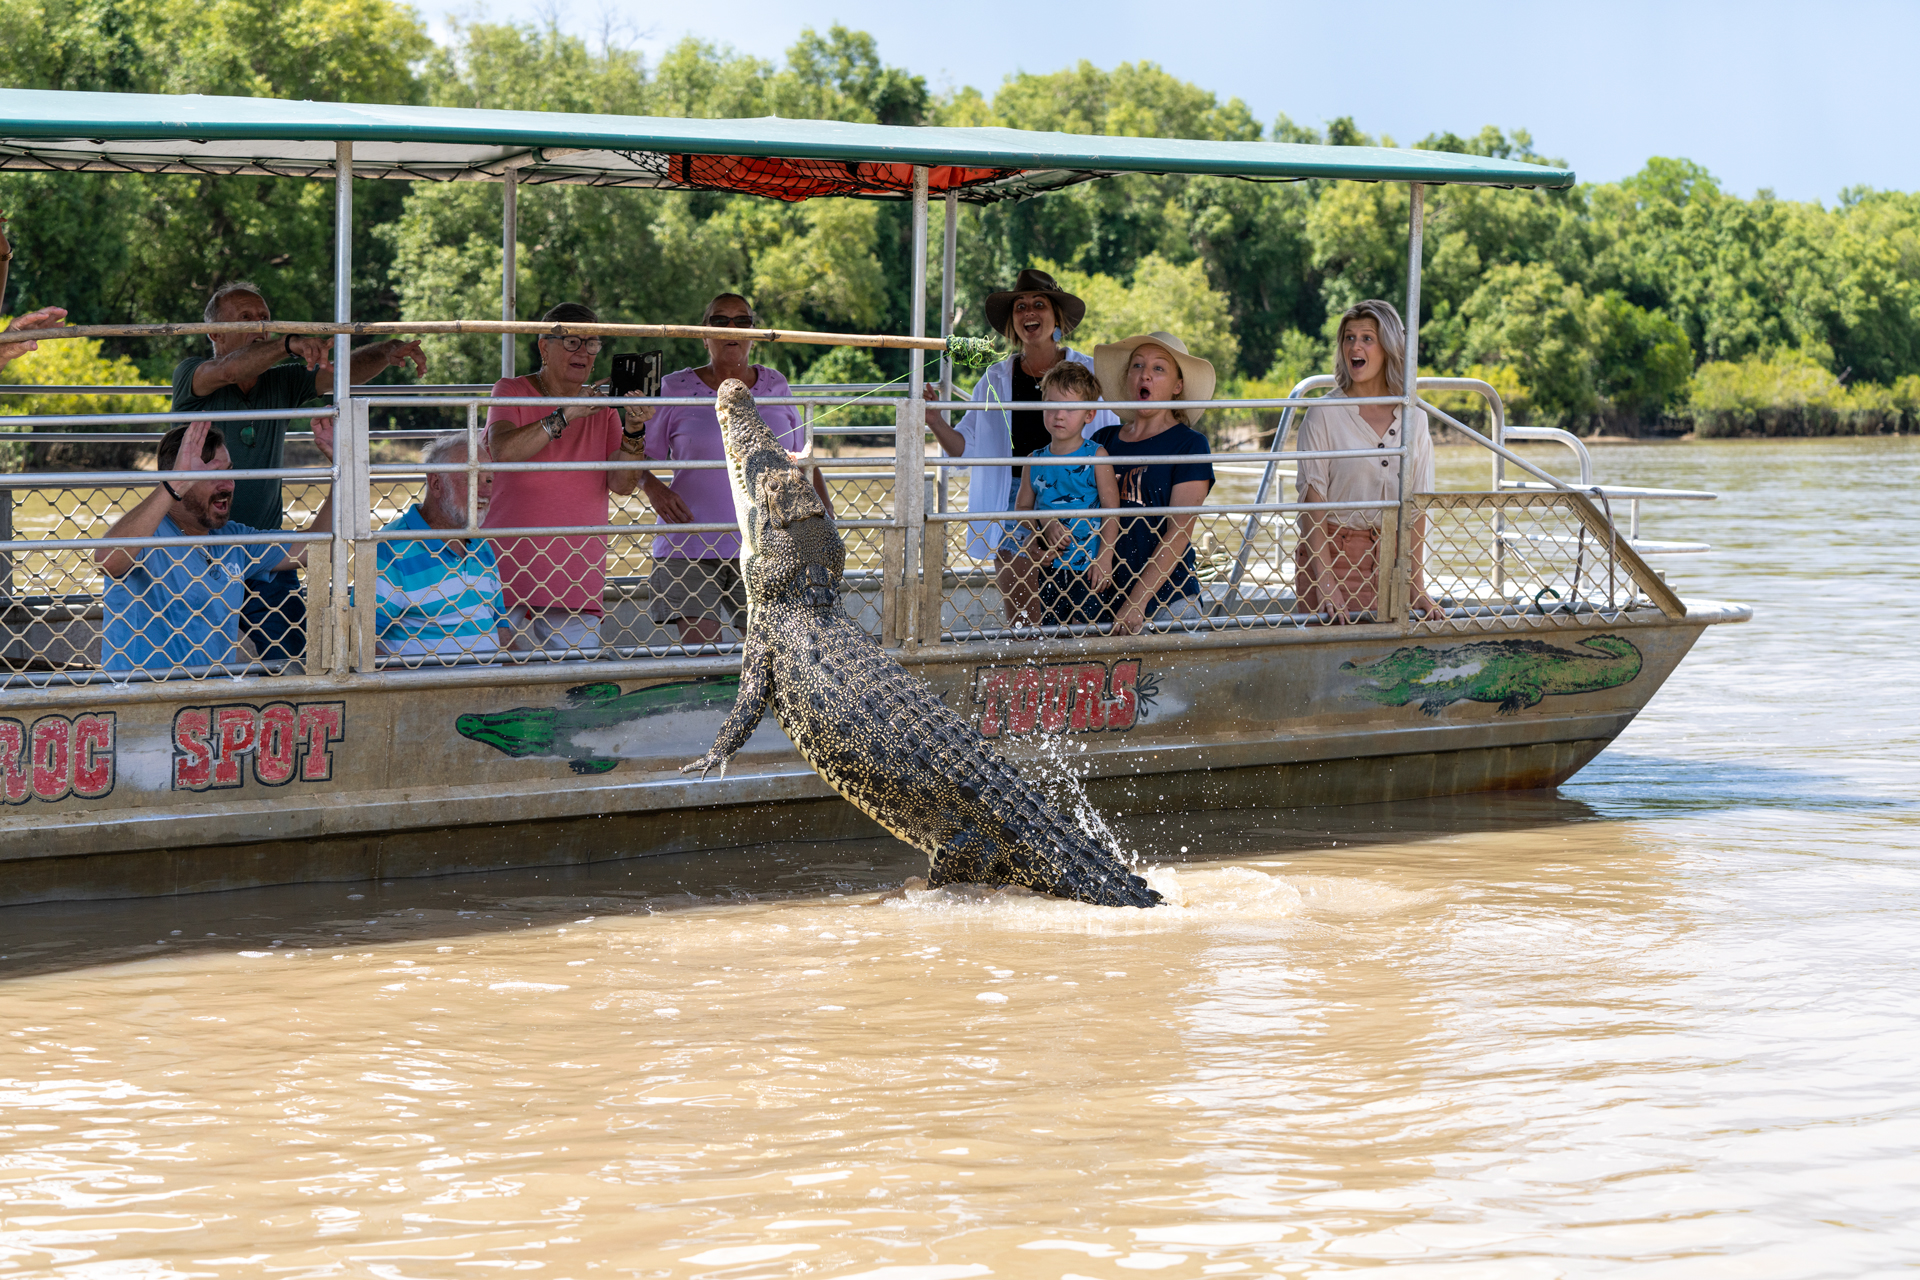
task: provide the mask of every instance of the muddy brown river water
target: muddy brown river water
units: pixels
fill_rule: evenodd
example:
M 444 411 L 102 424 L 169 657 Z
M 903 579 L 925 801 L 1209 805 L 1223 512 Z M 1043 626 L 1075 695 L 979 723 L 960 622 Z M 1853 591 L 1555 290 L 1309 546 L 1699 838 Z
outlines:
M 1753 624 L 1713 629 L 1626 735 L 1560 791 L 1333 810 L 1145 817 L 1121 829 L 1178 907 L 1129 913 L 1013 896 L 903 888 L 925 864 L 892 842 L 804 845 L 514 875 L 0 910 L 0 1274 L 91 1277 L 582 1276 L 885 1278 L 1316 1275 L 1390 1264 L 1409 1277 L 1853 1277 L 1908 1274 L 1920 1258 L 1920 800 L 1920 608 L 1915 602 L 1920 440 L 1628 445 L 1595 450 L 1604 479 L 1718 489 L 1721 502 L 1649 509 L 1649 534 L 1713 541 L 1715 554 L 1661 562 L 1684 594 L 1752 603 Z

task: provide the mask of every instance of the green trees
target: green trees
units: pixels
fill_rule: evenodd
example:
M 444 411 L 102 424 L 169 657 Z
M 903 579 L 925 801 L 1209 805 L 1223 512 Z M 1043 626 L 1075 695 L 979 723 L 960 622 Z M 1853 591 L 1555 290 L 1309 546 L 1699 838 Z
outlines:
M 1675 417 L 1764 426 L 1754 396 L 1818 408 L 1768 422 L 1905 422 L 1920 378 L 1920 195 L 1854 189 L 1832 207 L 1726 194 L 1700 164 L 1656 156 L 1631 179 L 1559 192 L 1443 187 L 1429 189 L 1421 315 L 1423 369 L 1485 375 L 1533 422 L 1627 429 Z M 1009 75 L 999 87 L 930 94 L 924 79 L 886 61 L 872 36 L 842 27 L 806 31 L 778 63 L 689 39 L 652 62 L 630 49 L 593 46 L 548 24 L 465 22 L 435 46 L 411 8 L 382 0 L 0 0 L 0 84 L 18 87 L 237 94 L 639 115 L 815 118 L 1326 145 L 1374 144 L 1348 116 L 1314 130 L 1282 117 L 1266 128 L 1244 107 L 1146 62 Z M 1134 329 L 1172 328 L 1219 366 L 1224 384 L 1271 394 L 1329 366 L 1332 318 L 1361 297 L 1404 298 L 1407 190 L 1391 185 L 1139 175 L 1092 182 L 1031 202 L 962 208 L 957 296 L 963 333 L 984 334 L 981 299 L 1027 265 L 1047 264 L 1091 303 L 1081 346 Z M 909 217 L 904 203 L 822 200 L 791 206 L 745 197 L 553 185 L 521 188 L 517 287 L 521 317 L 576 298 L 619 320 L 690 320 L 718 290 L 745 292 L 773 324 L 903 332 L 910 326 Z M 312 180 L 0 173 L 0 203 L 19 254 L 2 310 L 61 303 L 80 321 L 180 319 L 226 280 L 254 278 L 285 317 L 331 311 L 330 185 Z M 502 266 L 499 189 L 489 185 L 363 182 L 356 186 L 355 313 L 370 319 L 497 316 Z M 434 341 L 435 379 L 487 382 L 498 373 L 497 343 L 451 337 Z M 1542 162 L 1529 135 L 1487 127 L 1474 134 L 1432 133 L 1418 147 Z M 144 378 L 161 378 L 188 344 L 110 344 L 102 357 L 132 356 Z M 820 366 L 815 380 L 898 375 L 905 358 L 888 352 Z M 799 377 L 828 356 L 824 348 L 765 348 L 760 357 Z M 675 362 L 699 358 L 689 343 L 670 344 Z
M 253 278 L 270 293 L 279 315 L 328 315 L 332 308 L 331 192 L 321 183 L 263 178 L 0 173 L 0 206 L 10 217 L 18 261 L 1 307 L 19 312 L 50 303 L 67 306 L 75 322 L 158 321 L 195 315 L 212 289 L 231 279 Z M 9 87 L 167 93 L 198 93 L 408 103 L 421 98 L 412 65 L 433 47 L 410 9 L 382 0 L 0 0 L 0 82 Z M 404 192 L 382 183 L 361 183 L 355 190 L 362 216 L 356 244 L 356 308 L 371 319 L 393 316 L 389 260 L 372 228 L 397 214 Z M 148 378 L 163 380 L 187 343 L 125 346 Z
M 1219 372 L 1231 377 L 1238 364 L 1238 340 L 1231 328 L 1228 297 L 1210 286 L 1203 264 L 1197 260 L 1180 267 L 1155 252 L 1139 261 L 1128 285 L 1102 274 L 1085 274 L 1041 264 L 1054 273 L 1061 286 L 1087 302 L 1087 320 L 1074 336 L 1074 346 L 1084 350 L 1134 334 L 1157 331 L 1168 331 L 1183 340 L 1189 351 L 1211 362 Z

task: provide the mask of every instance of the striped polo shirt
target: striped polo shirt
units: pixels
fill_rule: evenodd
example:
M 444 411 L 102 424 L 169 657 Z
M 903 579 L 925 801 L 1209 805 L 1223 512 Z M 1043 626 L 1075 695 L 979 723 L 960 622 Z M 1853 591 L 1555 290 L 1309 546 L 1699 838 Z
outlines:
M 484 539 L 467 540 L 464 555 L 454 553 L 449 540 L 423 539 L 378 543 L 376 592 L 379 644 L 383 652 L 396 657 L 490 655 L 498 650 L 497 626 L 505 611 L 493 546 Z M 387 530 L 430 530 L 417 503 L 387 526 Z

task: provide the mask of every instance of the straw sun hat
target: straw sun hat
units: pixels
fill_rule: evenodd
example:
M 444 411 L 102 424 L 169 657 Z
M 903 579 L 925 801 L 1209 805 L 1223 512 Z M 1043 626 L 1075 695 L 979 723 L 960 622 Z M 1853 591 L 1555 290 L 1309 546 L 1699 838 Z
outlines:
M 1215 371 L 1210 362 L 1190 354 L 1182 341 L 1170 333 L 1156 332 L 1135 335 L 1095 347 L 1093 353 L 1094 368 L 1104 399 L 1115 403 L 1113 411 L 1124 422 L 1133 422 L 1138 410 L 1118 407 L 1132 402 L 1126 386 L 1126 372 L 1136 347 L 1151 343 L 1169 351 L 1179 365 L 1183 387 L 1175 399 L 1205 401 L 1213 398 L 1216 382 Z M 1189 426 L 1195 426 L 1205 410 L 1179 409 L 1174 414 Z

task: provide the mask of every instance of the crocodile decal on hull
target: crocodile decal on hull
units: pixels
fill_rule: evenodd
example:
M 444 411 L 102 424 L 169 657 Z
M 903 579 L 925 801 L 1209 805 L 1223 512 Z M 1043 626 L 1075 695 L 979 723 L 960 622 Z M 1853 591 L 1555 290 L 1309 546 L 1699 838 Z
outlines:
M 727 706 L 733 699 L 739 683 L 734 676 L 655 685 L 622 695 L 616 683 L 596 683 L 572 687 L 558 707 L 519 707 L 496 713 L 469 713 L 458 716 L 454 727 L 461 736 L 488 745 L 514 758 L 559 757 L 567 759 L 574 774 L 601 774 L 612 770 L 619 762 L 576 742 L 577 735 L 603 733 L 649 716 Z
M 742 574 L 749 606 L 738 698 L 711 750 L 684 768 L 705 775 L 743 746 L 770 705 L 797 750 L 832 788 L 895 835 L 929 855 L 932 885 L 955 883 L 1019 884 L 1046 894 L 1104 905 L 1152 906 L 1160 896 L 1045 798 L 927 686 L 886 655 L 841 607 L 845 546 L 809 481 L 761 420 L 747 387 L 729 379 L 717 394 L 730 481 L 742 530 Z
M 1562 648 L 1537 640 L 1493 640 L 1446 647 L 1406 647 L 1370 663 L 1342 662 L 1340 669 L 1369 677 L 1356 691 L 1357 695 L 1384 705 L 1397 706 L 1418 702 L 1426 715 L 1437 716 L 1450 704 L 1466 700 L 1497 704 L 1498 712 L 1509 715 L 1538 704 L 1546 696 L 1592 692 L 1624 685 L 1639 676 L 1643 657 L 1633 644 L 1620 636 L 1606 635 L 1582 639 L 1575 648 Z

